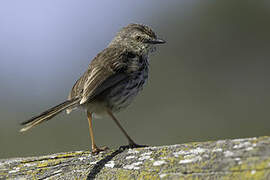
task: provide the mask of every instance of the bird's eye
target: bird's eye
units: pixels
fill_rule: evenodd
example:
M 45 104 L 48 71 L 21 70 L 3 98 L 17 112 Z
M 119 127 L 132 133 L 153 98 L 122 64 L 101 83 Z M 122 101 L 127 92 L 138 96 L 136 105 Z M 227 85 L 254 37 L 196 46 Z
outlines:
M 136 36 L 136 40 L 141 41 L 143 38 L 140 36 Z

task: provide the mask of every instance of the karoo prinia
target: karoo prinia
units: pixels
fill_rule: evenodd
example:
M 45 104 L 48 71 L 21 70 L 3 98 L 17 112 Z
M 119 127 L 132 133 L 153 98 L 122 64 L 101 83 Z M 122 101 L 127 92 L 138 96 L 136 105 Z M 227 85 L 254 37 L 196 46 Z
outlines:
M 165 41 L 158 38 L 156 35 L 148 26 L 139 24 L 129 24 L 129 25 L 121 29 L 110 43 L 107 48 L 102 51 L 92 60 L 84 74 L 78 79 L 69 93 L 68 100 L 22 123 L 24 126 L 21 130 L 21 132 L 26 131 L 35 126 L 54 117 L 61 112 L 65 110 L 69 113 L 74 109 L 79 107 L 86 110 L 89 124 L 89 128 L 92 144 L 92 152 L 97 153 L 103 149 L 97 147 L 94 138 L 92 126 L 92 118 L 93 114 L 98 117 L 109 115 L 125 135 L 129 142 L 129 147 L 139 147 L 130 137 L 117 120 L 113 113 L 123 109 L 128 106 L 143 87 L 148 77 L 149 59 L 149 54 L 154 51 L 156 45 L 165 43 Z

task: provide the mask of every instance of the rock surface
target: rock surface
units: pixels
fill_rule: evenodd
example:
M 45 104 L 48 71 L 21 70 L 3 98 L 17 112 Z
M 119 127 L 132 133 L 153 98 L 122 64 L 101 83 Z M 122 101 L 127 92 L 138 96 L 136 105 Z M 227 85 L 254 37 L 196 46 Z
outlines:
M 89 151 L 80 151 L 54 154 L 45 156 L 35 157 L 6 159 L 0 160 L 0 179 L 94 179 L 177 179 L 181 178 L 190 179 L 270 179 L 270 137 L 260 137 L 256 138 L 252 138 L 229 140 L 223 140 L 208 142 L 189 143 L 185 144 L 143 148 L 110 150 L 93 156 Z

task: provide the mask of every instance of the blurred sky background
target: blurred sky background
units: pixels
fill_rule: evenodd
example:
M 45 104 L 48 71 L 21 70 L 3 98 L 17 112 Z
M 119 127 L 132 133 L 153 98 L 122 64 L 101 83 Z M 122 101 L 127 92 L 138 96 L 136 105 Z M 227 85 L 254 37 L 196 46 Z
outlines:
M 69 115 L 63 113 L 52 120 L 37 127 L 23 134 L 18 133 L 20 128 L 19 123 L 65 100 L 73 84 L 86 69 L 91 59 L 100 51 L 104 49 L 119 29 L 130 23 L 143 23 L 151 26 L 160 37 L 166 40 L 167 44 L 160 46 L 156 54 L 151 56 L 150 78 L 146 87 L 131 106 L 117 115 L 123 125 L 133 138 L 140 144 L 157 145 L 175 144 L 188 142 L 270 135 L 270 84 L 269 80 L 270 50 L 270 3 L 266 0 L 257 1 L 251 0 L 221 0 L 217 1 L 207 0 L 169 0 L 128 1 L 50 0 L 43 1 L 29 0 L 1 0 L 0 5 L 0 148 L 0 158 L 37 155 L 76 150 L 88 150 L 91 146 L 85 112 L 77 111 Z M 113 149 L 128 142 L 111 119 L 107 118 L 94 120 L 94 133 L 98 145 L 106 145 Z

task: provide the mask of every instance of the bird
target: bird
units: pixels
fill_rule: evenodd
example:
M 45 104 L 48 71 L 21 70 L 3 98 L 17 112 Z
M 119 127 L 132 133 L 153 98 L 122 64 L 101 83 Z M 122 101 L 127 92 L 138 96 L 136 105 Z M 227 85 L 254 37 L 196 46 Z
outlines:
M 119 111 L 126 108 L 143 88 L 148 78 L 149 66 L 149 55 L 156 51 L 157 44 L 164 44 L 165 40 L 158 38 L 155 32 L 147 25 L 132 23 L 120 29 L 118 32 L 106 48 L 96 55 L 90 63 L 87 69 L 80 78 L 76 81 L 69 94 L 67 100 L 21 123 L 22 127 L 19 132 L 24 132 L 39 124 L 49 120 L 63 111 L 64 111 L 68 114 L 77 108 L 86 110 L 92 147 L 92 153 L 96 154 L 108 148 L 100 148 L 95 144 L 92 122 L 93 117 L 98 118 L 108 116 L 112 118 L 112 119 L 120 129 L 128 141 L 129 147 L 142 147 L 133 140 L 119 122 L 114 114 Z

